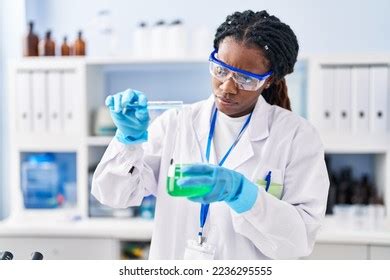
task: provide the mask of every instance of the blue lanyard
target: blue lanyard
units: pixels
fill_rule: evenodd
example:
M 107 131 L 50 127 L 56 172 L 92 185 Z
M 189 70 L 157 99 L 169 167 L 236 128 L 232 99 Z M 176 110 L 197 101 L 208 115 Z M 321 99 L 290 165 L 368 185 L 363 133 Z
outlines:
M 206 150 L 206 156 L 207 162 L 209 162 L 211 145 L 215 130 L 217 115 L 218 110 L 215 107 L 211 121 Z M 236 139 L 226 153 L 222 159 L 217 165 L 222 166 L 233 149 L 236 146 L 244 132 L 250 121 L 252 114 L 252 112 L 251 112 L 240 131 Z M 209 204 L 202 204 L 201 206 L 200 217 L 200 226 L 201 230 L 198 234 L 201 238 L 203 233 L 203 228 L 205 224 L 206 221 L 209 208 Z

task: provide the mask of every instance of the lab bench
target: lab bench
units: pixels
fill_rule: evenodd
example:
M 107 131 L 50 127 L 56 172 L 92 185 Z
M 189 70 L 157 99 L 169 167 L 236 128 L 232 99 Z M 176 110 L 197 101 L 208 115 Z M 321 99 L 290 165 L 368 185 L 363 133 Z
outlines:
M 316 243 L 313 251 L 311 255 L 304 259 L 333 259 L 337 260 L 368 259 L 381 259 L 390 260 L 390 224 L 388 220 L 383 220 L 375 221 L 365 218 L 342 219 L 338 217 L 329 216 L 324 219 L 324 222 L 317 236 Z
M 123 246 L 129 241 L 140 242 L 150 242 L 153 229 L 153 222 L 149 220 L 138 218 L 124 220 L 116 219 L 104 219 L 90 219 L 75 221 L 64 221 L 55 223 L 21 221 L 6 221 L 0 223 L 0 250 L 4 251 L 6 250 L 14 253 L 14 259 L 27 259 L 31 252 L 38 251 L 42 253 L 45 259 L 76 259 L 80 260 L 87 259 L 93 260 L 104 259 L 121 259 Z
M 34 251 L 41 251 L 46 259 L 120 259 L 123 248 L 128 241 L 141 242 L 149 242 L 152 236 L 153 228 L 153 221 L 138 218 L 125 220 L 111 219 L 92 219 L 54 223 L 18 221 L 9 221 L 0 223 L 0 249 L 14 252 L 15 259 L 25 259 Z M 385 221 L 380 221 L 374 224 L 360 219 L 355 219 L 349 223 L 333 217 L 326 217 L 323 225 L 317 237 L 317 241 L 312 254 L 303 259 L 390 259 L 390 224 Z

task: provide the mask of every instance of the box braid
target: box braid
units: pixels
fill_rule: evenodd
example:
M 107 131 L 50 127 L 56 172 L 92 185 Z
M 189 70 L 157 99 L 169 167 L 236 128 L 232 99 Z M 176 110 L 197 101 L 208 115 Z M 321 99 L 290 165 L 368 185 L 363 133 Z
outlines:
M 286 82 L 284 76 L 293 72 L 297 58 L 299 47 L 296 37 L 290 26 L 280 21 L 277 17 L 270 15 L 265 11 L 254 12 L 250 10 L 242 12 L 236 12 L 228 16 L 225 22 L 220 25 L 217 29 L 214 40 L 214 48 L 218 50 L 219 45 L 225 37 L 232 37 L 237 41 L 243 43 L 249 47 L 255 47 L 260 48 L 271 64 L 271 69 L 273 72 L 273 80 L 269 87 L 264 89 L 262 94 L 266 101 L 273 105 L 277 105 L 286 109 L 291 110 L 290 101 L 288 95 Z

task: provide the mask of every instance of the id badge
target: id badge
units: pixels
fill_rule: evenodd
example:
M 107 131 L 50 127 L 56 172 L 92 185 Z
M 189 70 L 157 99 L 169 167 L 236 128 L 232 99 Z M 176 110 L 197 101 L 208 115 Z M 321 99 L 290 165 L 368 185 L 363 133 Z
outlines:
M 184 255 L 184 260 L 212 260 L 214 259 L 215 251 L 216 247 L 214 245 L 210 244 L 209 244 L 205 241 L 201 244 L 196 240 L 188 240 Z

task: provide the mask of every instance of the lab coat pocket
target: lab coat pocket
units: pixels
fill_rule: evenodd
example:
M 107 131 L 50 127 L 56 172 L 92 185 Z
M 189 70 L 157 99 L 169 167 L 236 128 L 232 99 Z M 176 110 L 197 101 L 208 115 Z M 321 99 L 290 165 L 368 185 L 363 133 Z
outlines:
M 263 188 L 270 194 L 279 199 L 281 199 L 281 198 L 283 194 L 283 175 L 281 170 L 279 169 L 271 168 L 273 167 L 262 166 L 256 171 L 252 179 L 253 182 L 258 186 Z M 268 177 L 270 178 L 270 182 L 268 185 L 267 182 Z

